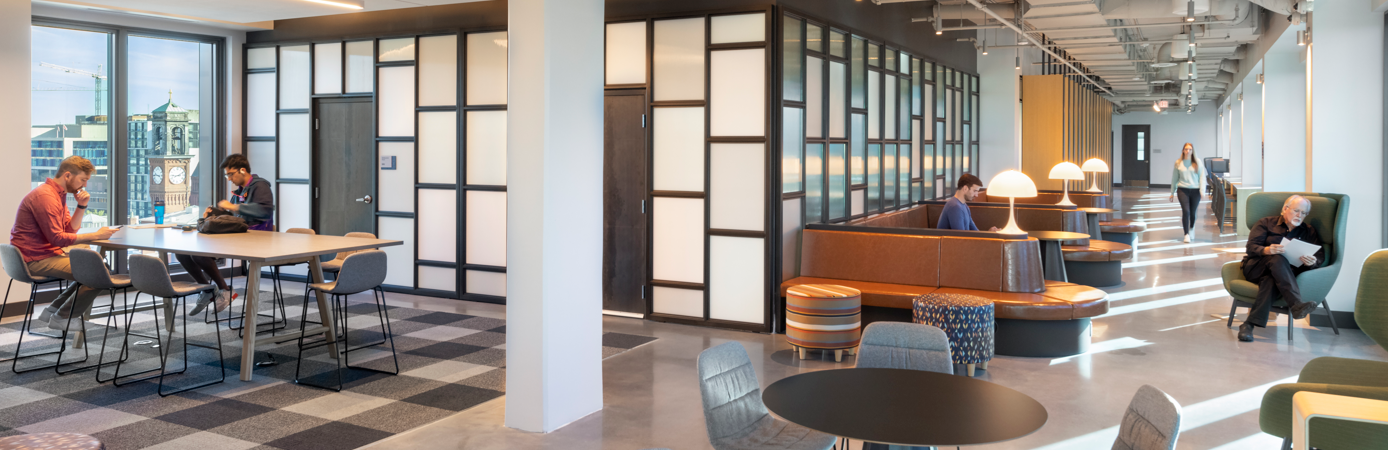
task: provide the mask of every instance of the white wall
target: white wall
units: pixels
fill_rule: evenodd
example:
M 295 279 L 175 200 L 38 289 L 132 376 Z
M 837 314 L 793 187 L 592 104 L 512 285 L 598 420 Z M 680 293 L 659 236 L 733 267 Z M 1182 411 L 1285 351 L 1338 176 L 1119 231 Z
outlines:
M 1263 181 L 1263 85 L 1257 82 L 1257 75 L 1261 73 L 1261 61 L 1254 71 L 1249 74 L 1242 84 L 1240 91 L 1243 95 L 1242 107 L 1244 111 L 1242 125 L 1243 142 L 1242 155 L 1236 155 L 1234 163 L 1240 167 L 1243 186 L 1261 186 Z
M 1302 59 L 1301 48 L 1296 45 L 1296 33 L 1303 26 L 1290 27 L 1267 53 L 1263 61 L 1265 72 L 1265 146 L 1263 176 L 1264 191 L 1304 191 L 1308 189 L 1306 174 L 1307 157 L 1306 148 L 1306 65 Z
M 30 26 L 31 4 L 27 1 L 2 1 L 0 5 L 0 98 L 5 99 L 5 105 L 0 110 L 0 159 L 7 162 L 0 165 L 0 193 L 0 226 L 7 230 L 14 220 L 14 214 L 22 197 L 29 191 L 30 167 L 30 134 L 31 98 L 30 94 L 31 78 L 30 67 L 31 39 Z M 26 301 L 28 289 L 20 288 L 10 296 L 18 301 Z M 0 272 L 0 283 L 9 284 L 9 278 Z M 3 241 L 8 244 L 8 233 Z
M 1166 185 L 1171 184 L 1171 172 L 1184 144 L 1188 142 L 1193 144 L 1197 160 L 1216 155 L 1216 129 L 1218 125 L 1215 104 L 1201 103 L 1189 115 L 1182 109 L 1173 109 L 1164 115 L 1151 111 L 1137 111 L 1114 115 L 1112 124 L 1113 138 L 1114 183 L 1122 183 L 1122 125 L 1151 125 L 1152 149 L 1149 180 L 1151 184 Z
M 980 75 L 980 160 L 978 176 L 986 183 L 998 173 L 1010 169 L 1020 169 L 1021 145 L 1021 85 L 1020 76 L 1039 74 L 1040 70 L 1031 64 L 1037 51 L 1020 52 L 1022 70 L 1016 70 L 1016 50 L 994 50 L 988 55 L 978 55 L 978 71 Z M 984 30 L 980 30 L 979 39 L 984 38 Z M 996 33 L 987 33 L 989 37 L 996 37 Z M 1004 42 L 997 45 L 1005 45 L 1013 42 Z
M 1383 136 L 1383 12 L 1373 13 L 1366 2 L 1333 2 L 1318 2 L 1315 13 L 1312 65 L 1312 164 L 1311 189 L 1316 192 L 1344 193 L 1351 195 L 1351 206 L 1342 271 L 1328 299 L 1336 311 L 1352 311 L 1363 261 L 1369 253 L 1382 247 L 1383 211 Z

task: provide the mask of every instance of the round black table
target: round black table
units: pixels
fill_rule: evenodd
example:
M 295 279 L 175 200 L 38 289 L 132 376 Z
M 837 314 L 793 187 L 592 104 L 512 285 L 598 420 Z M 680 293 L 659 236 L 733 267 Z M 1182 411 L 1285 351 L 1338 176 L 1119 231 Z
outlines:
M 1061 241 L 1084 239 L 1090 238 L 1090 234 L 1062 231 L 1027 231 L 1028 236 L 1039 239 L 1045 280 L 1068 282 L 1068 277 L 1065 269 Z
M 1039 402 L 1015 390 L 985 381 L 942 373 L 897 369 L 857 368 L 811 372 L 793 376 L 777 381 L 766 388 L 762 395 L 763 402 L 771 412 L 788 421 L 827 434 L 876 443 L 913 446 L 956 446 L 989 444 L 1023 437 L 1039 429 L 1048 421 L 1048 412 Z
M 1101 215 L 1106 214 L 1111 214 L 1118 211 L 1113 209 L 1093 207 L 1076 208 L 1086 213 L 1089 232 L 1092 239 L 1097 239 L 1102 240 L 1102 231 L 1099 224 Z

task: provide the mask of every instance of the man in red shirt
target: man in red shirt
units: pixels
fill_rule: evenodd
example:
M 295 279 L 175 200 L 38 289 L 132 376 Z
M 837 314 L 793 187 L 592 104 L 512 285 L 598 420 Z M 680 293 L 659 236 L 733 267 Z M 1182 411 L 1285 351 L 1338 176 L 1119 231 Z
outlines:
M 104 228 L 91 233 L 77 234 L 91 194 L 83 190 L 96 167 L 88 160 L 79 156 L 70 156 L 60 164 L 55 178 L 48 178 L 44 184 L 37 187 L 24 197 L 16 214 L 10 242 L 20 251 L 29 270 L 33 275 L 74 280 L 66 248 L 108 238 L 118 229 Z M 93 289 L 72 283 L 39 315 L 39 321 L 47 321 L 50 328 L 63 331 L 69 322 L 68 317 L 85 313 L 99 292 Z M 66 194 L 73 194 L 77 204 L 76 209 L 69 215 L 66 203 Z

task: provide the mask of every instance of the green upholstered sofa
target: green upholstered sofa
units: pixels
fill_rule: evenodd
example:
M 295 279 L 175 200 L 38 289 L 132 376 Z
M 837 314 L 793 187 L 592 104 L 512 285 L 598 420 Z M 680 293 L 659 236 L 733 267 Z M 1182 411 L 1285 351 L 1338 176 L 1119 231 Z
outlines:
M 1292 433 L 1292 397 L 1297 392 L 1306 391 L 1388 401 L 1388 362 L 1331 357 L 1319 357 L 1309 362 L 1301 371 L 1297 383 L 1275 385 L 1264 395 L 1259 415 L 1262 432 L 1285 438 L 1284 448 L 1288 447 Z M 1379 250 L 1368 257 L 1363 265 L 1354 311 L 1354 317 L 1359 327 L 1378 345 L 1388 351 L 1388 250 Z M 1388 445 L 1388 426 L 1321 418 L 1311 420 L 1310 446 L 1324 450 L 1383 448 Z
M 1330 308 L 1326 298 L 1339 274 L 1343 263 L 1343 253 L 1350 200 L 1348 195 L 1340 194 L 1299 192 L 1261 192 L 1248 196 L 1244 221 L 1250 229 L 1262 218 L 1280 214 L 1283 203 L 1292 195 L 1300 195 L 1311 201 L 1311 211 L 1304 221 L 1313 226 L 1326 246 L 1326 262 L 1322 267 L 1307 271 L 1297 276 L 1297 281 L 1305 301 L 1319 302 L 1328 312 Z M 1245 279 L 1242 269 L 1242 260 L 1226 263 L 1222 268 L 1223 285 L 1233 298 L 1227 326 L 1232 327 L 1236 310 L 1240 306 L 1251 307 L 1257 295 L 1258 285 Z M 1284 300 L 1279 297 L 1274 300 L 1273 311 L 1287 315 L 1288 323 L 1288 340 L 1292 339 L 1291 315 Z M 1329 315 L 1334 334 L 1340 334 L 1334 321 L 1334 315 Z

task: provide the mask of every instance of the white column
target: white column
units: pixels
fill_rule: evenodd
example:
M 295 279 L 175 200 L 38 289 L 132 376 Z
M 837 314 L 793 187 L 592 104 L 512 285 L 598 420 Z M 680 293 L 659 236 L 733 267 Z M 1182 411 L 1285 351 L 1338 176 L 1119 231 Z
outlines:
M 1384 14 L 1370 10 L 1369 2 L 1317 2 L 1313 24 L 1312 89 L 1312 162 L 1311 191 L 1348 194 L 1351 198 L 1351 207 L 1340 275 L 1328 298 L 1336 311 L 1353 311 L 1362 264 L 1369 253 L 1383 246 L 1383 140 Z
M 1241 155 L 1236 156 L 1235 164 L 1239 164 L 1242 168 L 1242 181 L 1245 186 L 1261 186 L 1263 181 L 1263 142 L 1264 106 L 1263 97 L 1264 85 L 1257 83 L 1257 77 L 1261 72 L 1261 66 L 1250 72 L 1243 82 L 1242 87 L 1243 99 L 1242 106 L 1243 110 L 1242 131 L 1243 147 Z
M 1304 191 L 1308 189 L 1306 175 L 1306 68 L 1301 47 L 1296 44 L 1296 33 L 1305 26 L 1290 26 L 1266 54 L 1263 62 L 1266 73 L 1264 86 L 1265 114 L 1265 156 L 1263 168 L 1263 181 L 1264 191 Z
M 602 409 L 601 338 L 601 292 L 602 234 L 604 1 L 600 0 L 513 0 L 509 1 L 507 157 L 508 196 L 507 203 L 507 365 L 506 426 L 528 431 L 548 432 Z
M 30 70 L 31 38 L 31 1 L 7 1 L 0 3 L 0 98 L 6 99 L 4 108 L 0 108 L 0 160 L 7 162 L 0 166 L 0 194 L 0 219 L 0 226 L 7 230 L 12 226 L 16 210 L 20 201 L 29 190 L 31 156 L 29 134 L 31 122 Z M 27 299 L 27 287 L 19 286 L 11 298 Z M 9 284 L 9 278 L 0 271 L 0 284 Z M 8 243 L 8 236 L 3 240 Z
M 1021 155 L 1021 85 L 1020 76 L 1037 74 L 1030 62 L 1032 52 L 1019 52 L 1011 49 L 996 49 L 987 55 L 978 55 L 978 68 L 980 87 L 980 166 L 977 174 L 985 183 L 998 173 L 1011 169 L 1020 169 Z M 1007 37 L 998 42 L 990 42 L 990 45 L 1012 45 L 1014 38 Z M 1022 70 L 1017 69 L 1017 56 L 1020 53 Z M 979 39 L 985 38 L 985 32 L 994 30 L 980 30 Z M 986 37 L 996 38 L 997 32 L 989 32 Z M 946 180 L 951 186 L 955 180 Z

